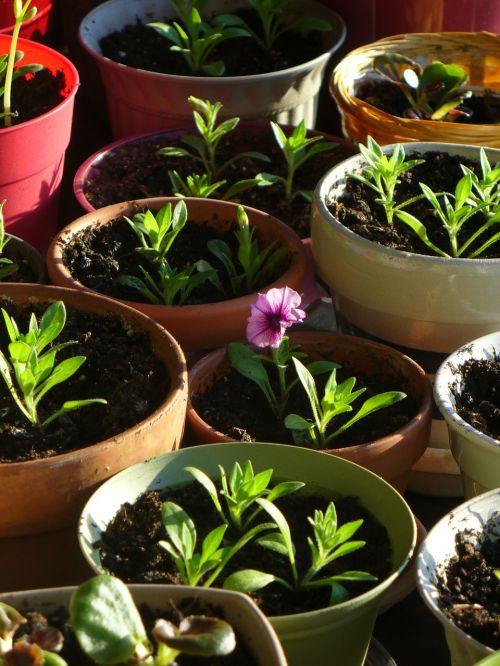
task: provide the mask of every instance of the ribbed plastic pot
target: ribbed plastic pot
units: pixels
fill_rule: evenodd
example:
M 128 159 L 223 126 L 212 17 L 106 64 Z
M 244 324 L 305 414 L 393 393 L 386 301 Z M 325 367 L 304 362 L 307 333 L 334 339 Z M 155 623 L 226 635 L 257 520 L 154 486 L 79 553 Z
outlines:
M 500 259 L 452 259 L 415 254 L 391 249 L 363 238 L 345 227 L 329 212 L 326 202 L 342 191 L 347 173 L 363 168 L 364 158 L 356 156 L 336 165 L 319 183 L 314 193 L 311 229 L 313 256 L 318 274 L 331 290 L 344 330 L 374 338 L 392 345 L 416 360 L 432 379 L 440 364 L 450 352 L 470 340 L 500 328 L 500 315 L 497 286 L 500 280 Z M 443 421 L 434 418 L 430 447 L 417 465 L 418 471 L 409 487 L 427 494 L 462 495 L 459 471 L 447 447 L 447 433 Z M 413 143 L 404 145 L 407 154 L 421 154 L 437 150 L 475 160 L 479 160 L 479 147 L 453 144 Z M 492 164 L 500 160 L 500 151 L 487 148 L 487 154 Z M 393 146 L 384 146 L 384 152 L 391 154 Z
M 435 378 L 434 391 L 436 403 L 448 427 L 452 454 L 460 468 L 464 484 L 466 498 L 470 498 L 496 488 L 500 488 L 500 440 L 482 433 L 460 417 L 456 410 L 456 402 L 455 393 L 460 393 L 462 388 L 462 377 L 458 369 L 467 361 L 473 359 L 493 359 L 500 356 L 500 332 L 496 332 L 472 341 L 451 354 L 439 368 Z
M 498 512 L 500 504 L 500 489 L 496 489 L 467 501 L 442 518 L 430 531 L 420 549 L 417 559 L 417 580 L 419 591 L 426 605 L 443 626 L 451 658 L 451 666 L 472 666 L 485 657 L 492 654 L 493 650 L 473 638 L 457 627 L 439 608 L 439 594 L 436 583 L 440 571 L 447 561 L 456 554 L 455 536 L 457 532 L 467 530 L 482 532 L 485 524 L 490 517 Z
M 142 604 L 147 604 L 153 608 L 168 608 L 172 605 L 177 608 L 190 599 L 195 599 L 203 604 L 216 608 L 225 618 L 250 649 L 260 666 L 288 666 L 280 644 L 270 623 L 253 602 L 243 594 L 223 590 L 174 586 L 170 585 L 128 585 L 130 591 L 138 607 Z M 0 602 L 14 606 L 21 614 L 34 610 L 47 614 L 68 606 L 75 587 L 58 588 L 7 593 L 0 596 Z
M 178 126 L 184 122 L 191 123 L 192 110 L 186 99 L 190 96 L 222 102 L 224 115 L 250 119 L 273 119 L 282 123 L 297 124 L 303 118 L 308 127 L 314 127 L 319 93 L 325 67 L 330 57 L 341 44 L 345 36 L 345 27 L 341 18 L 334 12 L 311 0 L 293 0 L 294 5 L 305 5 L 308 14 L 328 20 L 334 29 L 328 33 L 321 33 L 325 52 L 309 62 L 278 72 L 248 76 L 218 77 L 182 76 L 150 72 L 125 66 L 102 56 L 99 42 L 103 37 L 141 19 L 146 22 L 169 19 L 175 16 L 163 0 L 109 0 L 91 11 L 81 23 L 79 33 L 82 45 L 98 64 L 107 94 L 109 113 L 114 136 L 118 138 L 144 132 Z M 214 13 L 228 13 L 243 5 L 241 0 L 209 0 L 203 11 L 208 16 Z
M 63 101 L 51 110 L 31 120 L 9 127 L 0 127 L 0 190 L 2 199 L 6 199 L 4 210 L 6 230 L 28 241 L 38 249 L 45 252 L 57 228 L 61 179 L 63 174 L 65 152 L 70 140 L 74 102 L 79 80 L 78 73 L 72 63 L 60 53 L 41 44 L 28 40 L 19 40 L 18 49 L 25 53 L 23 63 L 40 63 L 53 72 L 63 71 L 66 82 Z M 10 36 L 0 34 L 0 53 L 7 52 Z
M 243 338 L 251 305 L 256 299 L 256 293 L 210 304 L 172 306 L 126 301 L 119 301 L 137 309 L 164 326 L 179 342 L 185 350 L 207 349 L 224 345 L 231 341 Z M 179 200 L 175 198 L 153 198 L 113 205 L 97 210 L 78 219 L 63 229 L 54 240 L 47 253 L 47 268 L 50 280 L 57 285 L 80 290 L 88 290 L 70 274 L 63 261 L 63 248 L 73 235 L 93 225 L 101 225 L 126 215 L 133 215 L 141 207 L 157 210 L 170 201 L 174 206 Z M 299 238 L 288 226 L 268 214 L 249 207 L 245 207 L 251 225 L 255 226 L 257 238 L 265 245 L 275 241 L 289 249 L 291 260 L 281 276 L 263 289 L 288 286 L 300 291 L 304 278 L 307 264 L 306 252 Z M 196 223 L 205 223 L 225 231 L 236 225 L 237 204 L 229 202 L 210 199 L 186 198 L 189 219 Z
M 192 447 L 161 456 L 135 466 L 116 476 L 100 488 L 87 503 L 80 520 L 79 538 L 82 551 L 90 565 L 97 573 L 102 571 L 99 554 L 95 545 L 101 532 L 124 502 L 133 501 L 147 489 L 159 490 L 192 482 L 192 478 L 184 469 L 187 465 L 195 466 L 213 477 L 218 476 L 218 464 L 229 469 L 237 460 L 241 464 L 250 459 L 255 471 L 273 468 L 280 480 L 300 480 L 305 482 L 313 492 L 333 498 L 340 495 L 356 495 L 360 501 L 387 529 L 393 550 L 393 571 L 390 576 L 371 590 L 337 606 L 293 615 L 271 617 L 270 620 L 282 644 L 290 666 L 303 666 L 308 663 L 318 666 L 331 666 L 332 654 L 341 666 L 362 666 L 366 655 L 378 607 L 384 592 L 399 575 L 408 562 L 415 544 L 416 530 L 413 515 L 403 499 L 391 486 L 374 474 L 355 464 L 334 456 L 298 447 L 258 443 L 248 444 L 230 443 Z
M 31 19 L 22 24 L 20 32 L 20 37 L 37 41 L 45 42 L 48 36 L 54 4 L 51 0 L 37 0 L 32 5 L 37 7 L 37 14 Z M 13 5 L 12 0 L 0 0 L 0 34 L 12 34 L 14 24 Z

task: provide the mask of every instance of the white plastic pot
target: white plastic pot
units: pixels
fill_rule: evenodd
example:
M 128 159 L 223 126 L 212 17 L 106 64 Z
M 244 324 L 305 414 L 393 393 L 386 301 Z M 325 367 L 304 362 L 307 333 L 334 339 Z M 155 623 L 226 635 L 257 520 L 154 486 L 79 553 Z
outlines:
M 438 606 L 439 596 L 436 583 L 439 572 L 447 561 L 455 555 L 455 536 L 458 531 L 469 530 L 481 531 L 489 518 L 500 510 L 500 489 L 497 489 L 467 501 L 442 518 L 429 533 L 420 550 L 417 559 L 417 580 L 419 591 L 425 603 L 443 626 L 451 658 L 451 666 L 471 666 L 483 658 L 493 653 L 492 649 L 482 644 L 464 632 L 445 616 Z
M 145 71 L 114 62 L 102 56 L 99 42 L 103 37 L 140 19 L 144 22 L 168 20 L 174 16 L 168 3 L 163 0 L 109 0 L 91 11 L 81 23 L 79 34 L 82 45 L 97 62 L 106 90 L 111 124 L 115 138 L 192 123 L 192 109 L 187 100 L 190 95 L 203 99 L 222 102 L 225 117 L 237 116 L 246 119 L 273 119 L 280 123 L 298 124 L 303 118 L 308 128 L 313 128 L 315 123 L 319 91 L 327 61 L 345 39 L 345 27 L 343 21 L 335 12 L 312 0 L 292 0 L 293 5 L 302 4 L 309 15 L 320 17 L 332 24 L 332 32 L 320 33 L 324 46 L 324 53 L 309 62 L 276 72 L 246 76 L 216 77 L 182 76 Z M 246 4 L 239 0 L 209 0 L 204 10 L 206 17 L 216 13 L 229 13 Z M 165 48 L 170 48 L 166 39 Z
M 434 392 L 436 403 L 448 426 L 451 451 L 462 473 L 466 498 L 470 498 L 493 489 L 500 487 L 500 441 L 482 433 L 460 417 L 456 410 L 456 403 L 454 392 L 460 392 L 462 385 L 462 378 L 457 369 L 469 359 L 492 359 L 495 353 L 500 355 L 500 332 L 495 332 L 468 343 L 449 356 L 440 367 L 435 377 Z

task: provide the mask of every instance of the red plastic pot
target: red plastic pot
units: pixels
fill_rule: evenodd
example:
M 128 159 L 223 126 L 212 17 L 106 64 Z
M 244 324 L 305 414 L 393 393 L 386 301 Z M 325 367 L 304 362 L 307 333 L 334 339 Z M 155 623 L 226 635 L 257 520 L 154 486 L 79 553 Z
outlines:
M 40 63 L 54 72 L 62 70 L 66 79 L 65 98 L 58 106 L 34 119 L 6 128 L 0 127 L 0 188 L 1 198 L 6 200 L 4 211 L 6 227 L 9 232 L 22 238 L 44 252 L 56 231 L 61 180 L 63 172 L 65 152 L 70 140 L 74 102 L 79 80 L 78 72 L 70 61 L 58 52 L 43 45 L 26 39 L 20 39 L 18 48 L 24 52 L 24 63 Z M 0 53 L 7 53 L 10 35 L 0 35 Z
M 22 25 L 20 35 L 23 38 L 44 42 L 47 38 L 49 33 L 50 21 L 54 4 L 52 0 L 37 0 L 34 4 L 37 8 L 37 13 L 33 18 Z M 0 0 L 0 34 L 11 34 L 14 26 L 14 17 L 12 7 L 12 0 Z

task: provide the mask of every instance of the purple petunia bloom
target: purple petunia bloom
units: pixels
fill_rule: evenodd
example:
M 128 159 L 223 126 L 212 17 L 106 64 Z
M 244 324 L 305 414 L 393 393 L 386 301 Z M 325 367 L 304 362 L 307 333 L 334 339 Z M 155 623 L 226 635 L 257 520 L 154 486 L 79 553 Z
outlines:
M 301 296 L 288 286 L 280 289 L 274 288 L 265 293 L 259 293 L 257 300 L 251 307 L 251 314 L 248 320 L 246 335 L 248 342 L 258 347 L 264 347 L 277 348 L 285 333 L 285 329 L 295 323 L 300 322 L 305 318 L 306 313 L 297 307 L 301 304 Z

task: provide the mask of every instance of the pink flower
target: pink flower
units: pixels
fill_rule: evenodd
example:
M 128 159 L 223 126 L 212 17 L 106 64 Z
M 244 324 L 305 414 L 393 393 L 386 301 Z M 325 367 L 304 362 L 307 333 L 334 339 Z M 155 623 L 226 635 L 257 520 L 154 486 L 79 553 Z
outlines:
M 280 289 L 271 289 L 265 294 L 259 292 L 257 300 L 251 307 L 251 314 L 248 320 L 246 335 L 248 342 L 258 347 L 266 347 L 277 348 L 285 333 L 285 329 L 295 323 L 302 321 L 307 314 L 298 307 L 301 301 L 300 295 L 288 286 Z

